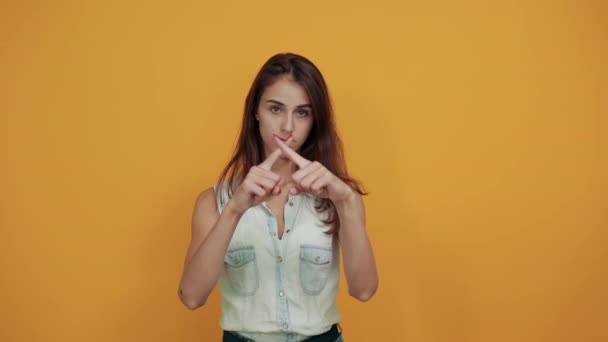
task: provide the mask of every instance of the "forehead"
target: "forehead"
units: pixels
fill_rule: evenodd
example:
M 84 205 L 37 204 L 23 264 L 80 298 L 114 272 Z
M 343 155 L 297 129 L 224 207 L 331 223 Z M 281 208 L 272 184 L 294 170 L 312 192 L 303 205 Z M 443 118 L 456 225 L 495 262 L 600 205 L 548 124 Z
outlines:
M 272 99 L 288 105 L 292 105 L 296 106 L 310 103 L 305 89 L 300 84 L 293 80 L 288 78 L 279 78 L 279 79 L 264 89 L 262 94 L 260 103 L 263 103 L 268 100 Z

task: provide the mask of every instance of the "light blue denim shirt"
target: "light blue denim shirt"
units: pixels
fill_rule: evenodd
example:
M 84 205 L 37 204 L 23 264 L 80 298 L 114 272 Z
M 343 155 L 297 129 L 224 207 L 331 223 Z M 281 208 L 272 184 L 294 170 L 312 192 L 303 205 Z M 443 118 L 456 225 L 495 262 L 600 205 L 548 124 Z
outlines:
M 321 215 L 314 210 L 315 197 L 308 194 L 290 195 L 284 209 L 285 230 L 282 239 L 278 239 L 277 219 L 265 202 L 246 211 L 238 223 L 225 256 L 224 268 L 220 274 L 219 285 L 222 301 L 222 312 L 220 325 L 224 330 L 235 331 L 244 336 L 259 341 L 276 341 L 287 342 L 300 341 L 309 336 L 320 334 L 330 329 L 332 325 L 339 322 L 341 316 L 336 303 L 339 281 L 339 245 L 335 236 L 325 233 L 330 227 L 322 222 L 327 213 Z M 226 190 L 221 191 L 214 185 L 219 213 L 229 199 Z

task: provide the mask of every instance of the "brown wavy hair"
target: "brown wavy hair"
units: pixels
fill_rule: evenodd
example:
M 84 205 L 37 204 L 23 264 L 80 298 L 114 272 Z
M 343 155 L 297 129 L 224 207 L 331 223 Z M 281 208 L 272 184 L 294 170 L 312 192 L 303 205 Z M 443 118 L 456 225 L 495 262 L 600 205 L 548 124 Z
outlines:
M 313 123 L 310 133 L 299 152 L 306 159 L 319 162 L 358 193 L 362 195 L 367 195 L 360 182 L 348 175 L 343 149 L 343 144 L 337 133 L 332 106 L 325 81 L 320 71 L 311 61 L 304 57 L 293 53 L 280 53 L 271 57 L 262 67 L 255 78 L 246 98 L 240 134 L 232 157 L 220 175 L 218 185 L 227 183 L 228 197 L 232 195 L 251 167 L 260 164 L 265 159 L 262 140 L 259 130 L 258 122 L 255 118 L 260 99 L 264 90 L 281 77 L 289 77 L 304 88 L 309 98 L 312 109 Z M 334 204 L 330 199 L 316 198 L 315 209 L 318 213 L 327 212 L 327 219 L 322 221 L 332 227 L 327 234 L 338 233 L 340 226 L 340 221 Z

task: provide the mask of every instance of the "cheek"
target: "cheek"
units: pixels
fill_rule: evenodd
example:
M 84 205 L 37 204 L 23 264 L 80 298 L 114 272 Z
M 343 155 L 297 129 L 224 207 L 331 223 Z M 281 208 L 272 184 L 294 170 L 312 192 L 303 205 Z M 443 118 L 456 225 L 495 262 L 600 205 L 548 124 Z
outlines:
M 302 135 L 309 135 L 313 125 L 313 122 L 311 121 L 310 121 L 303 123 L 301 126 L 301 130 L 300 130 Z
M 259 124 L 260 130 L 260 131 L 265 132 L 267 132 L 271 130 L 273 125 L 272 121 L 267 118 L 260 118 Z
M 263 121 L 260 121 L 259 130 L 263 140 L 269 141 L 273 139 L 273 135 L 277 130 L 273 122 L 266 120 L 268 121 L 261 122 Z

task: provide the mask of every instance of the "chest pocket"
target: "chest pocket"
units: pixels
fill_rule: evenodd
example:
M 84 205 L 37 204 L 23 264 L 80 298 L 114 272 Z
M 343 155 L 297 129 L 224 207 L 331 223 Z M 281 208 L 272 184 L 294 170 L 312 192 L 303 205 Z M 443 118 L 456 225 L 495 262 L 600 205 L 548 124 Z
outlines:
M 252 246 L 246 246 L 227 251 L 224 259 L 225 265 L 225 271 L 231 286 L 236 293 L 243 296 L 253 295 L 257 290 L 259 286 L 259 279 L 254 247 Z
M 302 245 L 300 248 L 300 280 L 302 288 L 306 294 L 315 295 L 320 293 L 324 288 L 328 278 L 332 259 L 332 250 L 329 248 L 320 247 L 309 245 Z

